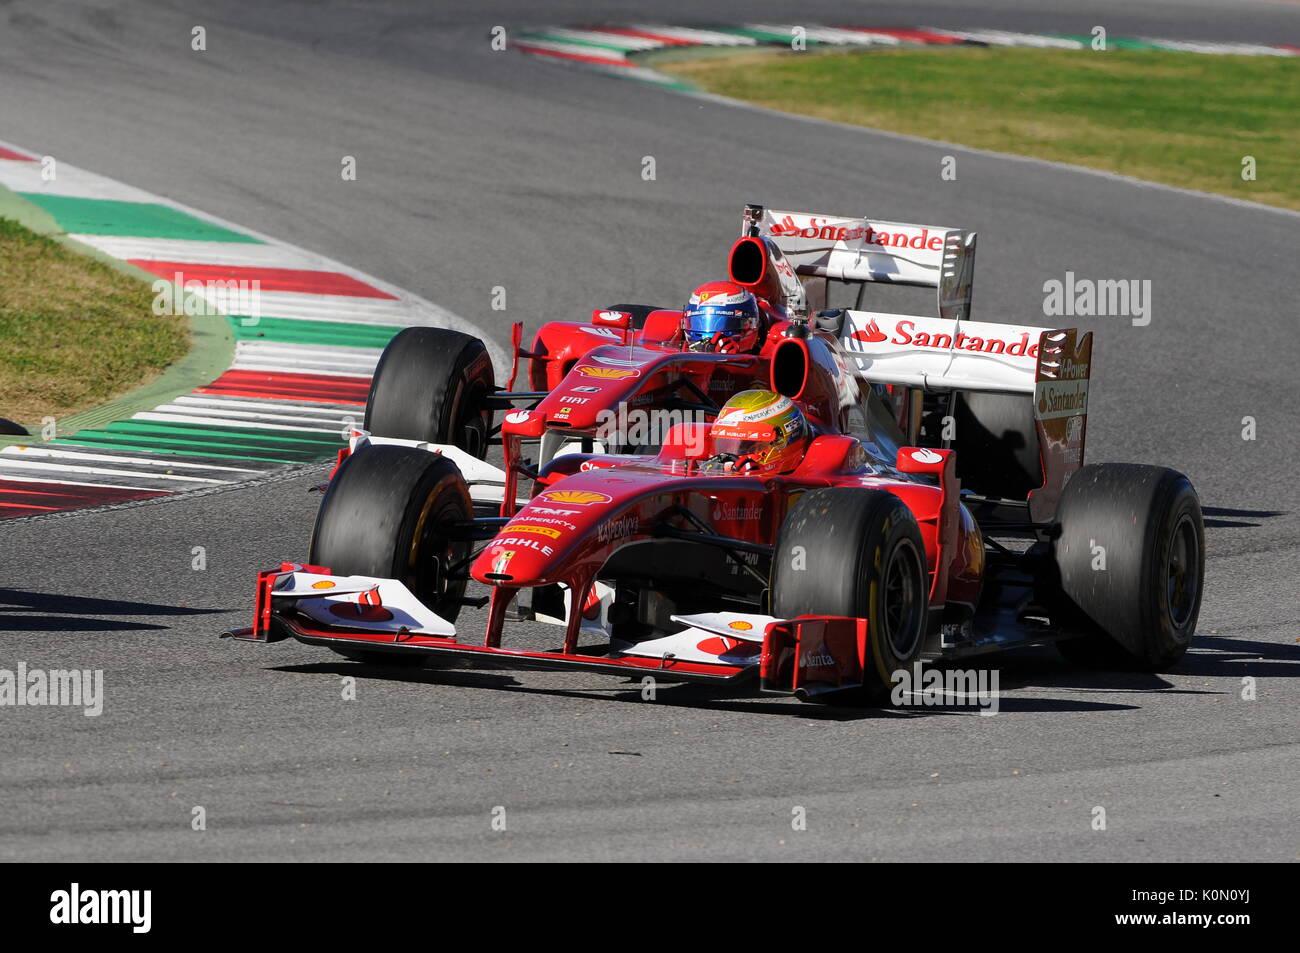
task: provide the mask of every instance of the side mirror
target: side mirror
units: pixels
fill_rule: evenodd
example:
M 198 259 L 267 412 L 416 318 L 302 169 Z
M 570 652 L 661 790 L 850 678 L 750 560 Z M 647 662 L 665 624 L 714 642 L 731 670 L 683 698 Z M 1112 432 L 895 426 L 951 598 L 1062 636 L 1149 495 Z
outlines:
M 902 473 L 943 474 L 953 453 L 953 450 L 910 447 L 900 447 L 896 459 L 896 468 Z
M 621 330 L 626 332 L 632 328 L 632 315 L 626 312 L 601 309 L 597 309 L 592 311 L 592 324 L 598 326 Z

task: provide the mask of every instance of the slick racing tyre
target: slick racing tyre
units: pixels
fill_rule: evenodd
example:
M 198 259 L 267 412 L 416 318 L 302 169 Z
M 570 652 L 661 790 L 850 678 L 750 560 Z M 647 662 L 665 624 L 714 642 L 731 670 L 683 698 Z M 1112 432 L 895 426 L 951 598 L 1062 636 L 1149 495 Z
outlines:
M 1144 465 L 1111 463 L 1085 466 L 1070 477 L 1056 511 L 1061 534 L 1053 541 L 1053 557 L 1059 574 L 1061 615 L 1066 627 L 1082 633 L 1082 638 L 1058 643 L 1060 653 L 1071 661 L 1093 666 L 1159 671 L 1172 666 L 1184 655 L 1193 637 L 1200 609 L 1204 575 L 1204 528 L 1198 496 L 1186 476 L 1170 469 Z
M 967 392 L 957 394 L 954 410 L 957 474 L 963 489 L 985 496 L 1007 499 L 1026 500 L 1031 491 L 1044 485 L 1032 402 L 1021 396 Z
M 822 488 L 801 494 L 781 527 L 772 563 L 771 614 L 786 619 L 808 614 L 867 618 L 870 651 L 861 692 L 839 692 L 823 697 L 832 703 L 879 703 L 889 694 L 894 671 L 910 668 L 921 656 L 926 636 L 929 592 L 925 551 L 917 523 L 905 503 L 887 491 L 850 488 Z
M 444 456 L 408 447 L 381 445 L 366 447 L 347 458 L 335 473 L 319 509 L 311 540 L 308 561 L 340 575 L 362 575 L 401 580 L 420 601 L 443 618 L 454 623 L 468 581 L 462 572 L 450 579 L 445 570 L 470 555 L 470 542 L 449 540 L 444 530 L 449 523 L 471 520 L 473 510 L 467 487 L 456 464 Z M 422 664 L 424 653 L 362 652 L 348 650 L 340 654 L 381 664 Z
M 483 342 L 466 334 L 445 328 L 414 327 L 401 330 L 387 345 L 376 367 L 368 396 L 364 426 L 372 435 L 454 445 L 481 459 L 486 455 L 493 414 L 484 399 L 495 391 L 494 370 Z

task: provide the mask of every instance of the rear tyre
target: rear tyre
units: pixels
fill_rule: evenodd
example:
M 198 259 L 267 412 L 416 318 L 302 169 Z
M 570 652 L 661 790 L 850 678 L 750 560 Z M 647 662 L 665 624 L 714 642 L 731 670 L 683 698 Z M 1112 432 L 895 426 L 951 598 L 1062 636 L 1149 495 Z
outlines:
M 783 619 L 808 614 L 849 616 L 868 619 L 870 655 L 861 691 L 836 693 L 820 697 L 833 703 L 878 703 L 889 695 L 894 671 L 910 668 L 921 656 L 926 636 L 929 593 L 924 545 L 915 519 L 901 499 L 886 491 L 849 488 L 825 488 L 802 493 L 781 527 L 772 564 L 772 614 Z
M 1058 649 L 1068 660 L 1090 666 L 1157 671 L 1171 667 L 1184 655 L 1192 640 L 1200 608 L 1204 575 L 1204 529 L 1199 500 L 1188 478 L 1173 470 L 1154 466 L 1111 463 L 1082 467 L 1067 483 L 1057 508 L 1060 536 L 1053 542 L 1053 555 L 1060 579 L 1060 614 L 1066 627 L 1082 633 L 1082 638 L 1058 643 Z
M 472 519 L 473 510 L 467 487 L 456 464 L 444 456 L 408 447 L 381 445 L 366 447 L 346 459 L 335 474 L 319 509 L 310 545 L 309 563 L 327 567 L 338 575 L 363 575 L 400 580 L 427 607 L 452 623 L 458 615 L 467 580 L 463 574 L 449 579 L 446 569 L 469 556 L 471 543 L 447 538 L 446 524 Z M 378 664 L 423 664 L 424 653 L 370 652 L 349 649 L 339 654 Z
M 377 365 L 369 391 L 364 428 L 376 436 L 418 440 L 438 444 L 452 444 L 481 459 L 486 455 L 493 414 L 485 399 L 495 391 L 494 371 L 487 351 L 481 340 L 460 332 L 444 328 L 414 327 L 401 330 L 387 345 Z
M 1022 500 L 1027 499 L 1030 491 L 1044 485 L 1032 402 L 1021 396 L 964 392 L 957 395 L 954 410 L 957 456 L 957 475 L 963 487 L 983 496 Z

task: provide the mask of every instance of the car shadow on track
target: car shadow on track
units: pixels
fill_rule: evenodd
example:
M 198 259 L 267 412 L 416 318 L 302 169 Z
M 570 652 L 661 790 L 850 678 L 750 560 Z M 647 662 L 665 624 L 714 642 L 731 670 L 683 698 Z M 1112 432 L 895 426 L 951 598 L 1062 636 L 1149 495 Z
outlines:
M 1193 648 L 1184 659 L 1177 670 L 1181 674 L 1238 678 L 1243 676 L 1262 677 L 1300 677 L 1300 644 L 1289 644 L 1216 636 L 1196 636 Z
M 753 683 L 742 689 L 684 683 L 658 685 L 653 702 L 643 698 L 641 683 L 616 681 L 579 688 L 548 688 L 520 683 L 509 670 L 487 667 L 401 668 L 341 661 L 270 667 L 271 671 L 297 674 L 347 676 L 366 679 L 643 705 L 654 704 L 714 711 L 775 715 L 823 721 L 858 721 L 882 719 L 906 719 L 945 716 L 978 716 L 978 707 L 954 704 L 892 708 L 805 703 L 786 697 L 760 695 Z M 999 699 L 999 711 L 1021 713 L 1115 711 L 1136 709 L 1137 705 L 1082 700 L 1019 697 Z
M 1261 523 L 1246 521 L 1250 519 L 1270 518 L 1287 515 L 1287 511 L 1265 510 L 1257 510 L 1217 507 L 1203 507 L 1202 511 L 1205 528 L 1241 528 L 1258 527 Z M 1234 517 L 1247 519 L 1225 519 L 1221 517 Z
M 124 619 L 105 619 L 98 616 L 185 616 L 217 613 L 224 610 L 73 596 L 0 588 L 0 633 L 25 631 L 44 632 L 159 630 L 169 626 Z
M 1209 695 L 1234 694 L 1240 689 L 1236 681 L 1243 676 L 1264 677 L 1300 677 L 1300 646 L 1262 641 L 1198 635 L 1186 656 L 1167 674 L 1172 677 L 1224 678 L 1232 681 L 1223 689 L 1178 687 L 1162 673 L 1085 668 L 1061 659 L 1050 647 L 1042 646 L 1016 650 L 996 657 L 1002 689 L 1044 688 L 1103 694 L 1164 694 Z M 1013 699 L 1004 699 L 1004 706 L 1009 708 Z

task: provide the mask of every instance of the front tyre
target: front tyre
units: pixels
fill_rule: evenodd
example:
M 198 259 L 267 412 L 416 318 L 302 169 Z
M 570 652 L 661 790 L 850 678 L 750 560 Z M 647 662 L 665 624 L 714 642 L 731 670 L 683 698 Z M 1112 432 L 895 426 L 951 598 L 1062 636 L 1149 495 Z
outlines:
M 472 543 L 449 538 L 448 524 L 471 520 L 473 509 L 468 490 L 457 465 L 446 457 L 415 448 L 373 444 L 346 458 L 332 479 L 320 507 L 311 540 L 308 561 L 342 575 L 361 575 L 400 580 L 423 604 L 443 618 L 454 623 L 462 604 L 467 578 L 463 572 L 449 573 L 449 569 L 468 557 Z M 422 664 L 424 653 L 372 652 L 351 649 L 339 651 L 347 657 L 382 664 Z
M 1085 466 L 1070 477 L 1056 511 L 1061 534 L 1053 541 L 1053 555 L 1060 579 L 1060 612 L 1067 627 L 1083 634 L 1079 639 L 1057 643 L 1066 659 L 1088 665 L 1157 671 L 1171 667 L 1186 653 L 1194 633 L 1201 603 L 1204 575 L 1204 528 L 1199 498 L 1187 477 L 1171 469 L 1144 465 L 1111 463 Z
M 850 488 L 823 488 L 801 494 L 781 527 L 772 564 L 772 615 L 786 619 L 802 615 L 834 615 L 868 619 L 869 653 L 862 692 L 830 695 L 827 700 L 879 702 L 890 691 L 894 671 L 908 669 L 921 657 L 927 629 L 928 601 L 927 569 L 923 542 L 915 518 L 902 500 L 887 491 Z
M 479 458 L 486 456 L 493 415 L 485 400 L 495 391 L 494 369 L 483 341 L 463 333 L 445 328 L 413 327 L 404 329 L 390 340 L 376 367 L 368 396 L 364 428 L 375 436 L 425 441 L 435 444 L 454 445 Z

